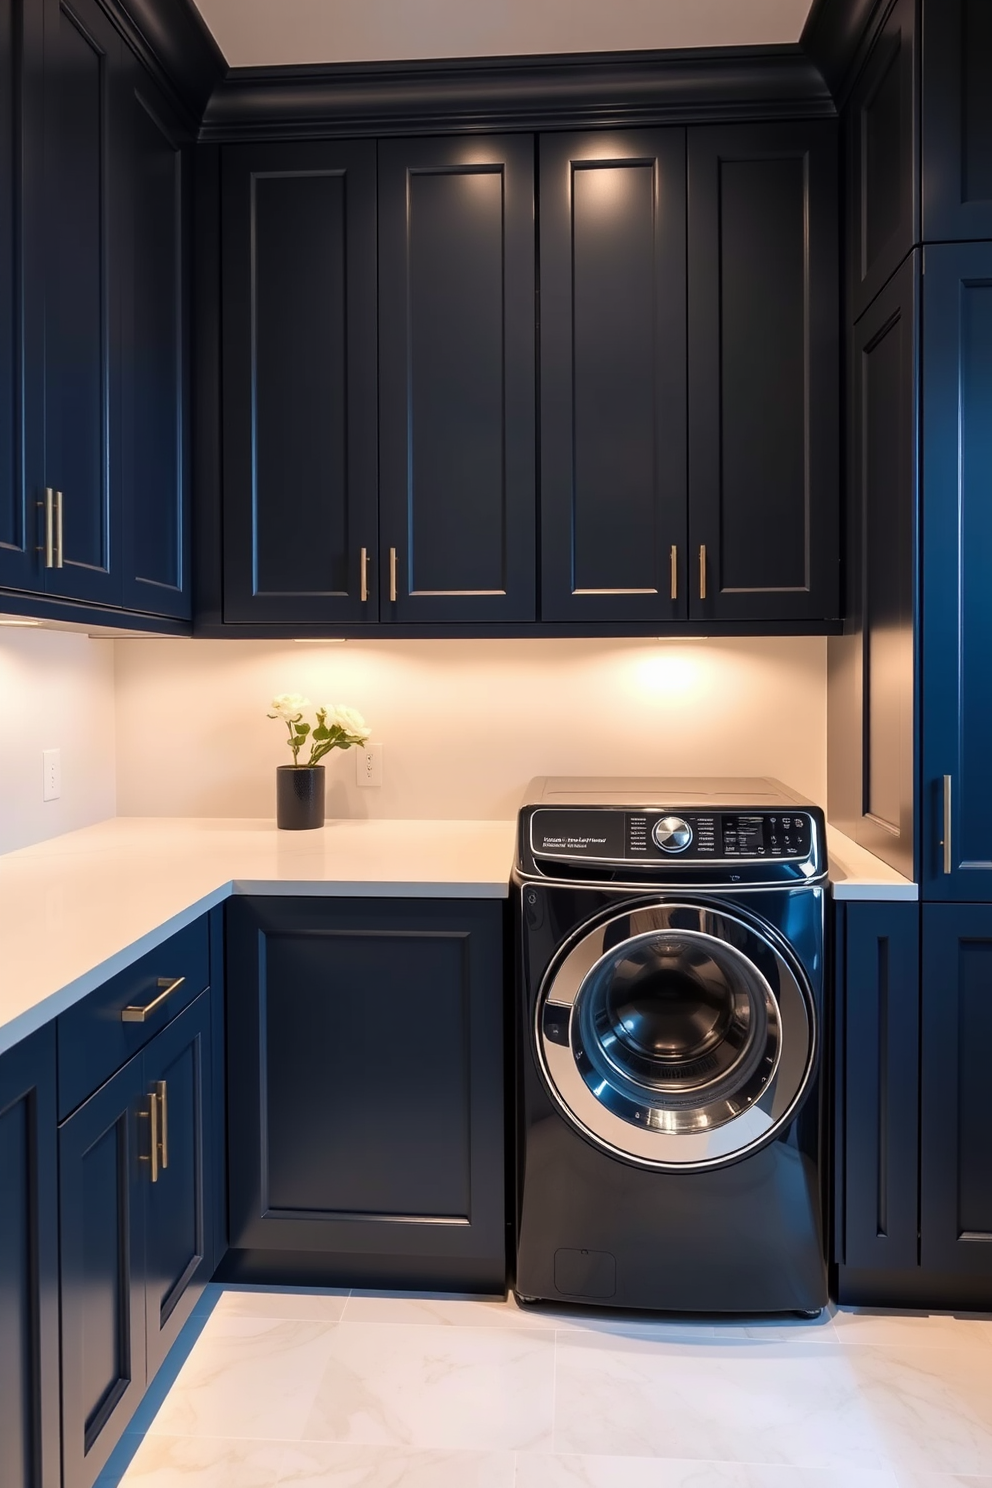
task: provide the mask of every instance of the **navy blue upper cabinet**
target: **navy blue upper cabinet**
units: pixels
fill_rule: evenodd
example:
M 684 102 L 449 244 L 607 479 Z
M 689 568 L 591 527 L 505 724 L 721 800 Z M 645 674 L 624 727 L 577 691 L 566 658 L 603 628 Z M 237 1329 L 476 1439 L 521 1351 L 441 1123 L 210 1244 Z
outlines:
M 922 118 L 923 236 L 928 241 L 992 238 L 992 10 L 986 0 L 926 0 L 923 9 L 923 114 Z
M 124 53 L 121 226 L 122 270 L 118 287 L 123 299 L 121 315 L 121 474 L 123 602 L 126 609 L 189 619 L 190 612 L 187 451 L 186 286 L 186 168 L 182 129 L 166 99 L 137 60 Z
M 383 577 L 377 568 L 376 367 L 376 145 L 364 142 L 228 146 L 222 160 L 222 284 L 225 621 L 292 623 L 375 620 Z
M 528 136 L 388 141 L 379 145 L 380 616 L 397 621 L 523 621 L 535 619 L 535 271 L 533 140 Z
M 850 320 L 858 317 L 915 244 L 920 241 L 916 25 L 917 0 L 896 0 L 879 32 L 855 86 L 847 108 L 848 244 L 848 289 Z M 945 10 L 959 0 L 936 0 L 943 27 Z
M 58 1488 L 61 1482 L 59 1441 L 58 1214 L 55 1079 L 56 1056 L 54 1024 L 49 1026 L 0 1056 L 0 1341 L 0 1448 L 4 1488 Z
M 992 1303 L 992 1115 L 988 1099 L 988 1052 L 992 1034 L 992 905 L 930 904 L 923 907 L 923 1004 L 921 1080 L 921 1258 L 923 1267 L 934 1273 L 960 1277 L 955 1305 L 986 1308 Z
M 685 190 L 685 130 L 676 129 L 543 136 L 540 143 L 540 280 L 542 619 L 610 621 L 683 618 L 687 615 Z
M 992 244 L 930 245 L 924 251 L 923 458 L 923 723 L 922 878 L 926 897 L 951 900 L 992 900 L 992 689 L 989 684 L 989 655 L 992 644 L 992 339 Z
M 121 37 L 97 0 L 45 0 L 45 178 L 45 472 L 28 472 L 37 500 L 47 501 L 46 588 L 51 594 L 115 606 L 122 602 L 122 582 L 117 550 L 120 540 L 119 353 L 120 337 L 118 281 L 123 265 L 119 219 L 123 134 Z
M 503 1111 L 504 992 L 502 970 L 502 901 L 403 901 L 249 897 L 228 903 L 228 1060 L 231 1253 L 228 1274 L 244 1280 L 280 1280 L 495 1291 L 505 1286 Z
M 838 323 L 837 134 L 831 122 L 692 128 L 688 137 L 689 616 L 703 620 L 823 620 L 839 615 L 839 327 Z
M 40 401 L 41 276 L 37 250 L 40 228 L 43 141 L 42 101 L 43 11 L 39 5 L 20 0 L 0 0 L 0 586 L 41 591 L 45 586 L 34 490 L 26 479 L 26 468 L 40 469 Z

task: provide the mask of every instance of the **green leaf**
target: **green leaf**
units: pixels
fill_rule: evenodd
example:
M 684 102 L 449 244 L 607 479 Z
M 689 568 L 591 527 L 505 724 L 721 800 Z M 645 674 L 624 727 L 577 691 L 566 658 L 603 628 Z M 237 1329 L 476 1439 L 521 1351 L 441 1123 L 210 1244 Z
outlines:
M 295 726 L 296 733 L 303 741 L 310 732 L 310 725 L 306 723 L 297 723 Z

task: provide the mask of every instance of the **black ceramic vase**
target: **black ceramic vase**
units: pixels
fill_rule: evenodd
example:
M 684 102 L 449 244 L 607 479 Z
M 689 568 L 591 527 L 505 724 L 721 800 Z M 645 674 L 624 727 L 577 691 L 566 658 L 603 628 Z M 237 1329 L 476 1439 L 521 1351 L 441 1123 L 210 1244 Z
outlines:
M 319 828 L 324 825 L 325 798 L 325 771 L 322 765 L 310 766 L 279 766 L 276 771 L 277 799 L 277 825 L 279 829 L 300 830 Z

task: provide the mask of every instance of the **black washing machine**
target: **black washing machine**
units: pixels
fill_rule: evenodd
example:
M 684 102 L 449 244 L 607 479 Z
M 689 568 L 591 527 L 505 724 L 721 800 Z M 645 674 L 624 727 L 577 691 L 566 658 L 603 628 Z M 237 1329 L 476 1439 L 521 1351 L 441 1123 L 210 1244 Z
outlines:
M 547 779 L 533 782 L 520 817 L 514 884 L 519 906 L 519 1102 L 516 1291 L 522 1300 L 552 1300 L 620 1308 L 719 1313 L 816 1312 L 828 1301 L 822 1217 L 824 1123 L 821 1108 L 825 856 L 823 812 L 774 781 L 762 779 Z

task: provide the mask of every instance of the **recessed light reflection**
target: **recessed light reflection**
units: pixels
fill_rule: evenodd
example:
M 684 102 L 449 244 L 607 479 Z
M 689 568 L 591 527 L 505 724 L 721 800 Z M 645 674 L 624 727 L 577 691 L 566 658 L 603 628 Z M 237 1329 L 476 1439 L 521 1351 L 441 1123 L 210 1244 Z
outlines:
M 346 637 L 297 637 L 293 640 L 299 644 L 331 645 L 332 644 L 344 644 L 348 638 Z

